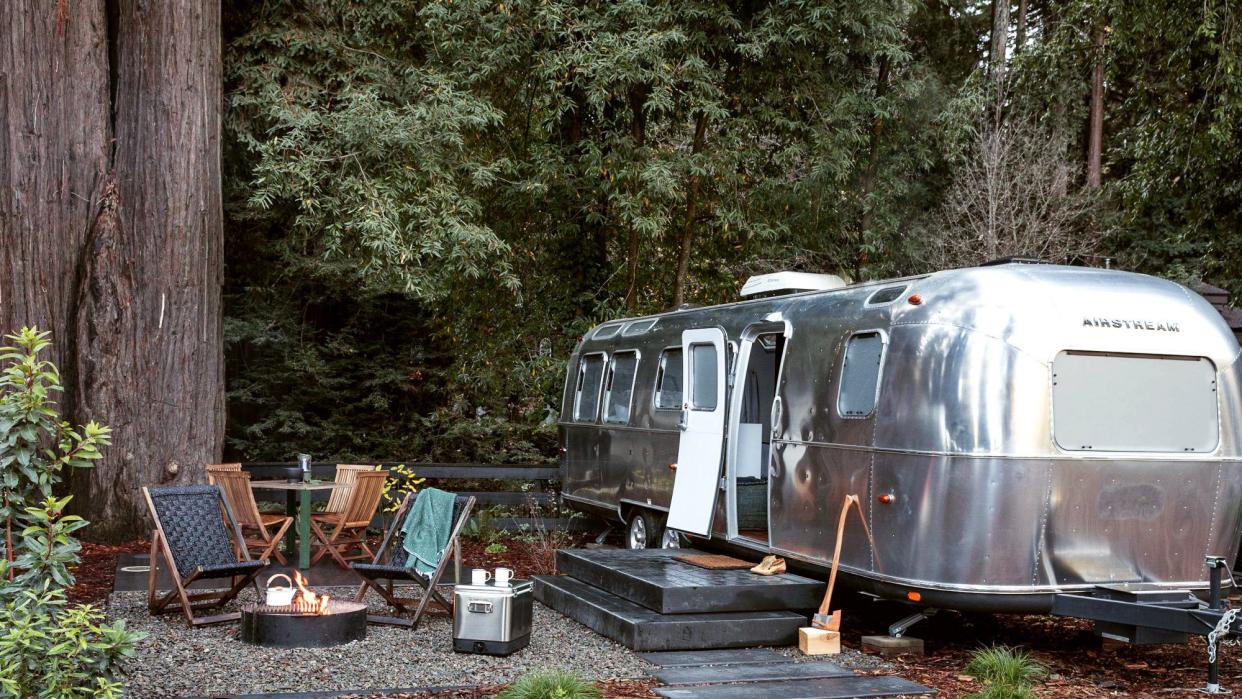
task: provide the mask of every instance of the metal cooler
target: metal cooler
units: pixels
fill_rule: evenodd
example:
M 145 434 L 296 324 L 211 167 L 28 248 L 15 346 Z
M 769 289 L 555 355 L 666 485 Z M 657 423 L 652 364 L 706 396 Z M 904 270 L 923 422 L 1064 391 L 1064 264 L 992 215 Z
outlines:
M 505 656 L 529 645 L 533 608 L 533 585 L 531 581 L 514 579 L 508 586 L 458 584 L 453 591 L 454 620 L 453 633 L 455 651 Z

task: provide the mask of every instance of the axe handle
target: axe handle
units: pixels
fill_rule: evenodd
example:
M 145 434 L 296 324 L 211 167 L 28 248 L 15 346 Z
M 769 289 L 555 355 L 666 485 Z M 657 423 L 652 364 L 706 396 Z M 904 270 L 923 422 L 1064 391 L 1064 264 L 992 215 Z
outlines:
M 855 507 L 868 539 L 874 548 L 874 541 L 857 495 L 852 494 L 845 496 L 839 519 L 834 550 L 827 589 L 816 616 L 824 617 L 829 615 L 834 588 L 838 570 L 847 516 L 851 507 Z

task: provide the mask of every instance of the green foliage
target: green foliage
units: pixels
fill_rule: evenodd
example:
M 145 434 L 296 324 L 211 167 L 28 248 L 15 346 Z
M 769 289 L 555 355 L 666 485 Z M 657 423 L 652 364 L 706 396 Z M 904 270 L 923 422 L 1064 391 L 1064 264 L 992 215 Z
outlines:
M 124 659 L 133 656 L 135 643 L 144 635 L 126 631 L 123 621 L 113 625 L 102 624 L 103 614 L 88 605 L 67 606 L 64 588 L 74 583 L 70 569 L 79 562 L 80 545 L 72 535 L 88 524 L 79 517 L 63 515 L 70 498 L 52 495 L 65 467 L 86 467 L 100 457 L 99 448 L 110 443 L 109 428 L 91 422 L 77 430 L 61 419 L 54 397 L 62 391 L 57 368 L 39 357 L 50 345 L 48 333 L 24 327 L 19 334 L 7 336 L 15 345 L 0 349 L 0 359 L 5 365 L 0 376 L 0 491 L 3 495 L 4 547 L 7 556 L 0 560 L 0 691 L 6 696 L 72 699 L 79 697 L 119 697 L 124 685 L 118 679 Z
M 1032 699 L 1035 695 L 1032 689 L 1026 686 L 998 685 L 990 685 L 978 692 L 969 693 L 962 698 L 965 699 Z
M 0 603 L 0 695 L 49 699 L 103 698 L 120 697 L 123 693 L 123 683 L 117 678 L 122 663 L 135 655 L 135 644 L 143 635 L 127 631 L 123 620 L 110 625 L 103 623 L 104 615 L 89 605 L 67 606 L 64 591 L 44 581 L 42 585 L 22 587 Z
M 1024 699 L 1033 695 L 1030 686 L 1048 674 L 1047 668 L 1032 658 L 1026 651 L 1002 646 L 994 646 L 976 650 L 965 669 L 966 673 L 987 684 L 984 690 L 969 696 L 979 699 Z
M 677 299 L 703 304 L 732 300 L 745 276 L 780 269 L 839 272 L 857 280 L 923 271 L 938 260 L 939 238 L 969 237 L 964 192 L 973 192 L 983 123 L 1003 135 L 1012 124 L 1028 124 L 1048 162 L 1069 174 L 1045 197 L 1024 172 L 1002 167 L 996 182 L 1005 191 L 1036 191 L 1028 209 L 1039 212 L 1049 195 L 1065 222 L 1058 237 L 1091 244 L 1052 256 L 1088 264 L 1112 257 L 1120 266 L 1186 280 L 1202 277 L 1242 294 L 1242 186 L 1235 174 L 1242 166 L 1242 10 L 1237 3 L 1057 0 L 1030 3 L 1026 43 L 1014 47 L 1003 84 L 985 72 L 992 3 L 975 0 L 853 2 L 653 2 L 325 0 L 263 4 L 225 0 L 226 327 L 231 458 L 284 461 L 297 449 L 344 459 L 551 461 L 565 359 L 583 332 L 601 320 L 667 309 Z M 1101 191 L 1082 194 L 1091 69 L 1100 60 L 1106 68 L 1104 181 Z
M 72 586 L 74 579 L 68 569 L 79 562 L 80 545 L 71 534 L 89 524 L 80 517 L 63 514 L 71 496 L 61 498 L 49 498 L 39 507 L 27 508 L 25 512 L 29 524 L 21 533 L 21 542 L 14 547 L 18 554 L 13 564 L 14 569 L 22 571 L 16 578 L 16 583 L 29 587 L 52 584 L 62 587 Z
M 73 584 L 64 564 L 76 559 L 76 549 L 66 535 L 82 526 L 79 518 L 59 516 L 68 499 L 53 500 L 53 490 L 62 480 L 61 471 L 64 467 L 81 468 L 100 458 L 99 448 L 110 443 L 110 429 L 92 421 L 76 429 L 60 417 L 54 397 L 62 392 L 59 373 L 53 364 L 39 357 L 50 347 L 49 333 L 25 327 L 19 333 L 5 336 L 13 345 L 0 348 L 0 404 L 0 516 L 5 528 L 3 546 L 7 563 L 12 566 L 20 551 L 14 540 L 15 532 L 39 550 L 27 549 L 25 561 L 42 563 L 30 573 L 52 575 L 60 585 Z M 39 530 L 45 530 L 51 542 L 50 553 L 46 540 L 40 538 Z M 11 577 L 16 569 L 9 567 L 7 573 Z
M 484 550 L 486 554 L 499 554 L 507 552 L 508 548 L 506 544 L 498 542 L 494 542 L 486 546 Z
M 497 695 L 497 699 L 599 699 L 603 696 L 598 688 L 571 672 L 558 669 L 541 669 L 528 672 L 503 691 Z

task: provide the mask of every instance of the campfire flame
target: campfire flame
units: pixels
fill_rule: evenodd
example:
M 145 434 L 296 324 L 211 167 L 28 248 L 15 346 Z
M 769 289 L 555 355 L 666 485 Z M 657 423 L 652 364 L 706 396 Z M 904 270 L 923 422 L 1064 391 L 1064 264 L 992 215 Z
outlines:
M 329 596 L 318 594 L 309 589 L 307 579 L 296 569 L 293 573 L 293 579 L 298 589 L 294 597 L 293 604 L 312 611 L 314 614 L 321 615 L 327 614 L 330 600 Z

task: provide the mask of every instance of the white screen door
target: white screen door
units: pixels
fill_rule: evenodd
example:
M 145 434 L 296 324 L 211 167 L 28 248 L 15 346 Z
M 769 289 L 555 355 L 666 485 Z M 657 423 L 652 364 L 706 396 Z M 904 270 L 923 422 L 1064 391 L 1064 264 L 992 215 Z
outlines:
M 667 523 L 668 527 L 686 532 L 704 535 L 709 533 L 717 495 L 723 449 L 725 405 L 725 375 L 726 361 L 724 332 L 718 328 L 687 330 L 683 332 L 683 372 L 685 387 L 680 425 L 681 429 L 677 467 Z

